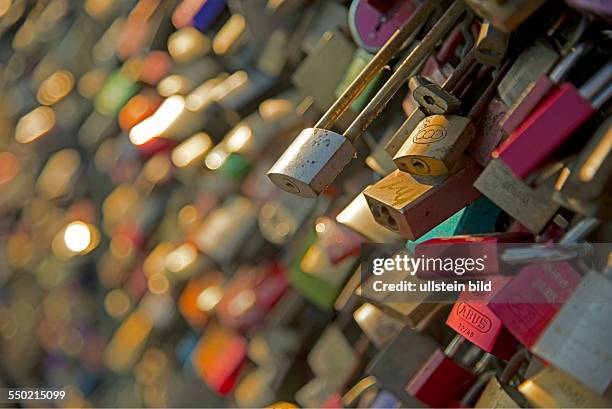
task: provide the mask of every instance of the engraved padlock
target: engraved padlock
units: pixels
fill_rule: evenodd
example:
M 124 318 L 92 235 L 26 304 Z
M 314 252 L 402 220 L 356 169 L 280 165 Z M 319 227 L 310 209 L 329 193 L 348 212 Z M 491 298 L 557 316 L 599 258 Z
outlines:
M 429 14 L 434 6 L 432 1 L 425 2 L 387 42 L 353 82 L 336 101 L 314 127 L 303 131 L 287 149 L 268 173 L 272 181 L 281 188 L 291 193 L 306 197 L 316 197 L 328 186 L 332 183 L 354 156 L 356 150 L 352 144 L 356 141 L 407 79 L 411 73 L 431 51 L 439 40 L 444 36 L 466 8 L 460 0 L 456 0 L 423 39 L 401 63 L 397 69 L 372 100 L 342 135 L 328 130 L 356 99 L 368 83 L 401 48 L 404 42 Z
M 502 67 L 477 100 L 467 116 L 451 115 L 432 115 L 421 121 L 393 158 L 398 169 L 417 175 L 428 176 L 438 176 L 448 174 L 466 149 L 475 135 L 473 120 L 482 113 L 495 93 L 497 83 L 508 68 L 509 64 Z

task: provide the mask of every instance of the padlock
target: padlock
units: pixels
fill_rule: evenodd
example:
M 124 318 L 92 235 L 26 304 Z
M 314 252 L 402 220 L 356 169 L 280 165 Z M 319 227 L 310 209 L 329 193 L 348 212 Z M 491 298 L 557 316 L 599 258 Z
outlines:
M 522 364 L 530 359 L 529 352 L 525 349 L 520 349 L 510 360 L 502 373 L 499 377 L 493 376 L 487 384 L 482 393 L 474 405 L 475 408 L 518 408 L 525 407 L 527 403 L 526 399 L 510 382 L 520 368 Z
M 459 351 L 458 348 L 463 341 L 462 337 L 456 336 L 447 347 L 444 351 L 440 349 L 436 349 L 422 365 L 418 371 L 406 385 L 405 390 L 408 394 L 418 399 L 427 405 L 433 407 L 449 407 L 455 402 L 460 401 L 461 397 L 465 394 L 476 380 L 475 374 L 464 366 L 464 364 L 456 362 L 453 358 Z
M 345 393 L 341 397 L 339 401 L 333 402 L 328 401 L 323 407 L 332 408 L 343 407 L 347 408 L 354 407 L 369 407 L 374 400 L 378 392 L 378 386 L 376 380 L 373 376 L 369 376 L 360 380 Z
M 367 201 L 363 193 L 359 193 L 336 217 L 337 222 L 350 228 L 372 242 L 379 243 L 390 243 L 403 241 L 402 237 L 377 223 L 372 214 L 368 206 Z
M 395 336 L 385 348 L 377 353 L 366 369 L 366 373 L 374 376 L 382 387 L 392 393 L 407 406 L 415 406 L 415 399 L 406 393 L 404 389 L 406 384 L 439 346 L 431 337 L 426 334 L 420 333 L 410 328 L 405 328 L 396 336 Z
M 257 212 L 254 204 L 244 197 L 235 196 L 209 214 L 195 234 L 195 242 L 199 250 L 210 257 L 219 265 L 235 260 L 237 253 L 242 251 L 242 256 L 246 256 L 245 239 L 250 238 L 249 247 L 258 243 L 257 237 L 253 233 L 256 223 Z M 256 250 L 251 247 L 251 251 Z
M 519 385 L 519 390 L 528 400 L 533 407 L 542 408 L 560 407 L 575 408 L 583 408 L 610 407 L 611 402 L 591 390 L 561 370 L 557 369 L 552 366 L 548 366 L 532 377 L 527 379 Z
M 340 82 L 349 64 L 356 49 L 350 41 L 339 29 L 325 32 L 314 49 L 304 60 L 292 75 L 291 80 L 298 91 L 305 97 L 310 96 L 314 98 L 314 103 L 321 112 L 327 109 L 334 103 L 334 91 Z
M 475 259 L 480 257 L 486 260 L 483 270 L 477 273 L 477 277 L 481 276 L 496 275 L 500 274 L 501 259 L 500 250 L 514 247 L 520 243 L 528 243 L 534 241 L 534 237 L 531 233 L 523 232 L 500 232 L 496 233 L 475 234 L 463 235 L 453 235 L 431 238 L 425 241 L 420 241 L 416 244 L 414 253 L 416 257 L 435 257 L 470 258 Z M 447 277 L 448 273 L 441 270 L 428 270 L 422 269 L 417 272 L 418 277 Z
M 468 152 L 475 161 L 484 167 L 491 161 L 491 154 L 495 149 L 503 140 L 505 136 L 502 128 L 501 121 L 508 111 L 508 107 L 498 98 L 493 98 L 484 113 L 475 123 L 476 132 L 474 138 L 468 147 Z
M 493 298 L 490 307 L 514 336 L 524 345 L 531 347 L 552 318 L 572 292 L 578 283 L 580 275 L 568 262 L 561 262 L 531 264 L 521 270 L 515 278 L 510 282 L 497 294 Z
M 425 119 L 427 115 L 426 110 L 420 107 L 435 109 L 435 104 L 431 103 L 424 97 L 428 95 L 423 95 L 419 102 L 419 107 L 417 107 L 410 113 L 405 121 L 387 143 L 385 149 L 389 155 L 393 158 L 401 147 L 409 137 L 420 122 Z M 472 49 L 454 70 L 450 76 L 443 82 L 441 89 L 437 92 L 447 93 L 452 96 L 451 92 L 455 89 L 464 77 L 472 75 L 470 71 L 474 64 L 474 53 Z M 432 102 L 435 102 L 432 97 Z
M 612 381 L 612 348 L 609 341 L 610 337 L 610 320 L 612 309 L 610 302 L 609 295 L 612 290 L 612 282 L 609 277 L 590 270 L 583 278 L 571 296 L 533 346 L 532 352 L 573 377 L 599 394 L 603 394 L 609 388 Z
M 492 159 L 474 183 L 474 187 L 481 192 L 497 205 L 527 228 L 534 233 L 538 233 L 546 226 L 560 206 L 552 201 L 549 193 L 543 188 L 534 189 L 516 177 L 504 163 L 498 159 Z
M 516 176 L 523 178 L 532 171 L 562 143 L 583 123 L 612 96 L 612 86 L 609 82 L 612 78 L 612 63 L 608 63 L 578 90 L 570 83 L 564 84 L 548 96 L 518 129 L 514 131 L 510 136 L 492 155 L 496 158 L 501 159 Z M 538 144 L 533 144 L 533 140 L 538 140 Z
M 324 379 L 328 382 L 327 387 L 332 390 L 339 390 L 344 387 L 353 375 L 359 364 L 359 357 L 336 323 L 330 323 L 311 350 L 308 355 L 307 361 L 311 369 L 317 378 Z
M 498 72 L 479 97 L 466 117 L 455 115 L 433 115 L 425 118 L 415 129 L 396 154 L 393 159 L 398 169 L 417 175 L 428 176 L 438 176 L 448 174 L 467 147 L 475 135 L 473 120 L 481 115 L 495 92 L 497 84 L 509 67 L 509 62 Z
M 215 393 L 224 396 L 231 392 L 236 384 L 241 369 L 245 362 L 246 358 L 247 340 L 238 334 L 226 328 L 216 325 L 208 326 L 193 354 L 192 361 L 194 368 L 198 374 Z
M 510 281 L 510 277 L 496 275 L 487 280 L 492 283 L 492 290 L 476 296 L 470 291 L 462 292 L 447 319 L 446 324 L 468 340 L 489 353 L 502 359 L 509 359 L 515 352 L 518 342 L 504 326 L 500 319 L 492 312 L 488 305 L 496 292 L 506 283 Z
M 514 62 L 514 63 L 498 86 L 499 96 L 508 107 L 513 107 L 517 102 L 522 94 L 540 77 L 549 71 L 557 61 L 559 56 L 549 44 L 541 40 L 536 40 L 536 42 L 521 53 Z
M 313 210 L 316 204 L 314 201 L 309 201 L 298 198 L 285 192 L 281 192 L 278 196 L 267 201 L 262 205 L 258 215 L 258 226 L 264 238 L 270 242 L 278 245 L 283 244 L 290 240 Z
M 333 264 L 337 264 L 349 257 L 359 255 L 361 251 L 361 245 L 365 242 L 361 236 L 352 230 L 337 222 L 333 219 L 328 217 L 320 217 L 315 220 L 315 229 L 320 246 L 325 252 L 328 258 Z
M 291 284 L 301 295 L 320 308 L 324 310 L 328 310 L 332 308 L 337 297 L 340 292 L 345 281 L 353 270 L 352 269 L 355 262 L 355 257 L 349 258 L 335 265 L 330 262 L 325 253 L 318 245 L 313 234 L 312 237 L 309 237 L 299 252 L 295 262 L 290 269 L 289 276 L 289 280 Z M 304 267 L 308 271 L 303 271 Z
M 280 299 L 288 288 L 288 282 L 284 268 L 279 262 L 273 261 L 272 262 L 252 267 L 247 265 L 240 267 L 231 280 L 226 283 L 222 297 L 215 309 L 216 315 L 221 323 L 225 326 L 240 331 L 245 331 L 262 322 Z
M 400 48 L 404 41 L 421 23 L 433 7 L 433 2 L 426 2 L 417 10 L 395 35 L 391 38 L 353 82 L 329 109 L 314 127 L 304 130 L 279 159 L 268 173 L 272 181 L 282 189 L 301 196 L 310 197 L 318 196 L 325 188 L 331 184 L 353 157 L 356 151 L 353 144 L 376 116 L 407 79 L 411 72 L 433 48 L 438 40 L 442 38 L 464 11 L 464 5 L 458 2 L 453 4 L 420 43 L 405 59 L 368 105 L 359 115 L 342 135 L 325 129 L 333 125 L 360 93 L 371 78 L 376 75 Z
M 476 14 L 490 21 L 493 26 L 502 31 L 509 33 L 513 31 L 536 11 L 540 7 L 544 4 L 545 0 L 508 0 L 500 1 L 478 0 L 467 0 L 467 4 L 473 9 Z
M 420 1 L 412 0 L 404 2 L 399 1 L 377 0 L 353 0 L 349 9 L 349 28 L 353 39 L 358 44 L 360 48 L 372 53 L 377 52 L 386 42 L 418 8 L 420 5 Z M 412 34 L 416 35 L 418 29 Z
M 476 41 L 475 50 L 475 58 L 479 63 L 496 66 L 500 65 L 506 53 L 510 35 L 493 27 L 489 21 L 484 21 L 481 27 L 479 35 Z
M 180 312 L 189 324 L 195 328 L 202 328 L 208 321 L 212 312 L 222 297 L 223 291 L 223 276 L 219 271 L 213 270 L 205 273 L 204 275 L 190 279 L 182 292 L 178 302 L 178 307 Z
M 459 210 L 478 198 L 479 194 L 472 186 L 482 168 L 469 158 L 465 157 L 464 166 L 457 170 L 439 185 L 435 186 L 420 183 L 411 175 L 397 170 L 371 186 L 365 189 L 364 193 L 375 220 L 382 225 L 410 240 L 415 240 Z
M 556 186 L 559 191 L 559 202 L 576 211 L 587 214 L 593 214 L 599 206 L 595 204 L 605 193 L 605 189 L 609 190 L 610 178 L 612 171 L 612 157 L 611 153 L 612 137 L 612 118 L 608 117 L 599 127 L 596 132 L 583 149 L 576 161 L 572 164 L 569 176 L 560 177 Z
M 531 85 L 526 88 L 524 93 L 520 96 L 520 100 L 508 111 L 502 122 L 502 129 L 509 135 L 524 122 L 529 115 L 546 96 L 552 89 L 557 87 L 568 75 L 580 59 L 592 48 L 587 43 L 581 43 L 571 50 L 569 54 L 562 58 L 554 67 L 549 75 L 542 75 Z
M 398 319 L 389 315 L 374 305 L 369 303 L 364 303 L 353 313 L 353 317 L 359 326 L 377 348 L 382 349 L 401 331 L 405 324 Z

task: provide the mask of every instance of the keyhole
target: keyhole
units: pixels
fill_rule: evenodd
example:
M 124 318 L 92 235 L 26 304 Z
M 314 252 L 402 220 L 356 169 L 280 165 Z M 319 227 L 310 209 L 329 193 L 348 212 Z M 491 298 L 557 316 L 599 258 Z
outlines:
M 419 159 L 415 159 L 417 158 L 411 160 L 411 164 L 415 171 L 424 174 L 429 172 L 429 167 L 426 163 Z
M 398 230 L 398 225 L 394 218 L 392 217 L 390 213 L 386 207 L 382 207 L 381 210 L 382 215 L 383 215 L 386 222 L 389 227 L 394 230 Z
M 426 103 L 430 105 L 434 105 L 435 104 L 435 100 L 431 96 L 427 95 L 426 94 L 423 98 Z

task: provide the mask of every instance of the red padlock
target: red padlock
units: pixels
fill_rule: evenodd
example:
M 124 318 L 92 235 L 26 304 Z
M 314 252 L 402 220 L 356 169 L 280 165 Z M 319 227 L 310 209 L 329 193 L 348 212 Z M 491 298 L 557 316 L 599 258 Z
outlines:
M 589 51 L 590 47 L 587 43 L 582 43 L 578 45 L 553 68 L 549 75 L 543 75 L 528 89 L 526 93 L 518 103 L 508 111 L 502 122 L 502 128 L 507 134 L 511 134 L 515 129 L 519 127 L 542 100 L 552 89 L 557 88 L 560 83 L 564 81 L 579 59 Z
M 612 63 L 608 63 L 578 90 L 571 83 L 565 83 L 550 94 L 528 118 L 521 126 L 517 128 L 505 142 L 493 153 L 493 157 L 501 159 L 516 176 L 523 178 L 535 169 L 581 125 L 608 100 L 612 93 Z
M 252 268 L 246 267 L 237 273 L 227 285 L 224 290 L 223 297 L 216 308 L 217 316 L 222 323 L 237 330 L 246 330 L 263 320 L 268 313 L 280 299 L 288 287 L 288 283 L 283 266 L 278 261 Z
M 421 367 L 405 387 L 406 392 L 426 404 L 434 408 L 447 407 L 452 407 L 454 403 L 460 401 L 462 396 L 466 393 L 476 379 L 476 375 L 471 371 L 459 363 L 455 362 L 452 357 L 464 339 L 457 335 L 444 351 L 437 349 Z
M 496 292 L 500 290 L 506 283 L 510 281 L 511 277 L 497 275 L 487 279 L 491 284 L 491 290 L 480 293 L 469 291 L 462 292 L 447 319 L 446 324 L 468 340 L 489 353 L 502 359 L 510 359 L 516 350 L 518 342 L 504 326 L 501 321 L 491 310 L 488 305 Z
M 524 345 L 530 348 L 572 292 L 580 280 L 580 274 L 567 262 L 531 264 L 521 270 L 519 274 L 509 282 L 494 296 L 489 304 L 489 308 L 515 338 Z

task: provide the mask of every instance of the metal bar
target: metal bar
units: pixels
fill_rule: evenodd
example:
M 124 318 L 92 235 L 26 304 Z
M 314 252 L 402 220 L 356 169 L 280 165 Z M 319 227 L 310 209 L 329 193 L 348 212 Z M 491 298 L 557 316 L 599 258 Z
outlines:
M 368 64 L 353 81 L 350 85 L 326 112 L 316 124 L 315 128 L 329 129 L 337 120 L 350 106 L 361 93 L 378 72 L 391 60 L 414 31 L 418 29 L 422 23 L 433 10 L 438 2 L 433 0 L 428 0 L 423 4 L 411 16 L 394 34 L 377 53 Z
M 357 140 L 362 133 L 382 110 L 393 96 L 408 79 L 412 72 L 425 57 L 429 55 L 440 39 L 443 38 L 452 27 L 464 11 L 466 6 L 463 0 L 455 0 L 448 10 L 444 14 L 436 23 L 423 39 L 419 45 L 404 59 L 399 67 L 391 77 L 378 92 L 362 112 L 358 116 L 343 134 L 349 141 L 353 142 Z

